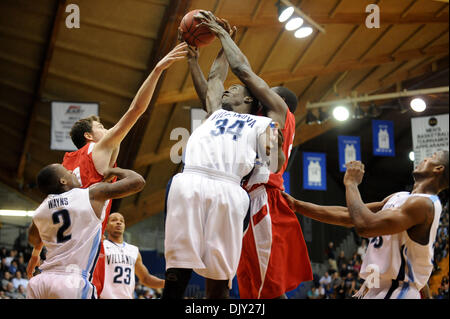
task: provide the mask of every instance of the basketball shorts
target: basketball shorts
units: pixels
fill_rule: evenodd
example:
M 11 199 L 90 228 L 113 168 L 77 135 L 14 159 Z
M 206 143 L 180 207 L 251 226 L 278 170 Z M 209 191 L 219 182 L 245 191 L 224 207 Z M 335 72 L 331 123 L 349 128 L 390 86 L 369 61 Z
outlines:
M 165 230 L 165 249 L 166 269 L 173 268 L 185 268 L 192 269 L 203 277 L 216 280 L 232 280 L 236 273 L 241 252 L 244 220 L 248 212 L 249 204 L 249 196 L 240 185 L 239 178 L 208 169 L 185 167 L 183 172 L 174 176 L 167 195 L 167 212 Z
M 27 286 L 27 299 L 97 299 L 97 293 L 94 285 L 88 281 L 86 277 L 77 274 L 69 273 L 55 273 L 43 272 L 31 278 Z
M 270 299 L 280 297 L 285 293 L 294 289 L 302 282 L 313 280 L 312 270 L 306 245 L 299 222 L 295 214 L 289 207 L 279 189 L 267 186 L 261 186 L 250 192 L 251 203 L 249 227 L 244 234 L 242 252 L 237 275 L 240 297 L 244 299 Z

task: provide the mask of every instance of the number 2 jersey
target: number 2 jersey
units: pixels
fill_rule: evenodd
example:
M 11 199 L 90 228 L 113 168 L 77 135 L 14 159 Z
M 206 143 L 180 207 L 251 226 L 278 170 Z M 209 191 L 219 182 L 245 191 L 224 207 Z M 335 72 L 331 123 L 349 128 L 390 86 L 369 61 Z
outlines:
M 56 195 L 50 194 L 41 204 L 34 213 L 33 220 L 39 231 L 39 234 L 47 250 L 45 262 L 38 268 L 44 272 L 71 273 L 78 273 L 88 280 L 91 280 L 93 269 L 96 264 L 99 253 L 101 237 L 101 221 L 96 215 L 90 203 L 89 194 L 89 189 L 76 188 L 67 192 Z
M 135 287 L 135 265 L 139 252 L 138 247 L 124 242 L 122 243 L 115 243 L 109 240 L 104 240 L 103 244 L 105 253 L 105 276 L 103 290 L 100 296 L 100 299 L 132 299 Z
M 392 196 L 383 207 L 383 210 L 391 208 L 401 207 L 407 199 L 413 196 L 420 196 L 427 197 L 433 202 L 434 210 L 434 219 L 430 229 L 428 244 L 422 245 L 412 240 L 409 236 L 407 230 L 397 234 L 387 235 L 371 238 L 361 268 L 361 278 L 368 279 L 369 275 L 373 272 L 373 265 L 377 265 L 381 280 L 397 280 L 414 284 L 419 291 L 423 288 L 428 281 L 430 277 L 433 267 L 432 261 L 434 253 L 433 247 L 439 223 L 442 206 L 438 196 L 434 195 L 420 194 L 411 194 L 408 192 L 399 192 Z
M 186 167 L 197 167 L 210 169 L 238 177 L 240 181 L 244 176 L 248 175 L 254 166 L 258 151 L 258 137 L 264 132 L 272 121 L 269 117 L 256 116 L 248 114 L 241 114 L 221 109 L 216 111 L 207 118 L 203 124 L 194 131 L 188 141 L 185 156 L 185 163 Z

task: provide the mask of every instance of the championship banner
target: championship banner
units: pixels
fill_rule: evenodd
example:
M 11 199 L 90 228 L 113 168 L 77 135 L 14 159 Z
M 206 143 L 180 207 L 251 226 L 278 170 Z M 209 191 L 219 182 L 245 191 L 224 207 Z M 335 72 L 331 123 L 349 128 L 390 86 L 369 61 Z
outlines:
M 70 137 L 70 131 L 74 123 L 80 119 L 94 115 L 98 115 L 98 104 L 96 103 L 59 102 L 51 102 L 52 111 L 51 134 L 51 143 L 50 148 L 53 150 L 72 151 L 77 150 Z
M 319 153 L 303 152 L 303 188 L 313 190 L 327 190 L 326 175 L 326 153 Z
M 360 146 L 360 137 L 354 136 L 338 136 L 339 160 L 339 167 L 341 172 L 346 172 L 346 163 L 353 161 L 361 161 Z
M 444 114 L 432 116 L 411 118 L 414 158 L 414 166 L 416 167 L 424 158 L 432 156 L 436 152 L 440 150 L 449 150 L 449 114 Z
M 372 120 L 373 144 L 373 155 L 378 156 L 390 156 L 395 157 L 394 132 L 393 122 L 391 121 L 376 120 Z

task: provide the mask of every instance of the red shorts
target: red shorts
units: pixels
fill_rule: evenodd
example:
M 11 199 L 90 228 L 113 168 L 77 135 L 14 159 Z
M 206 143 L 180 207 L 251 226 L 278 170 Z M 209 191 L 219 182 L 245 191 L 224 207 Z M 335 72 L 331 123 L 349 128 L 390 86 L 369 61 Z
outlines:
M 289 207 L 279 189 L 266 186 L 261 186 L 249 193 L 251 200 L 251 215 L 249 226 L 244 235 L 241 256 L 237 274 L 240 297 L 244 299 L 270 299 L 280 297 L 285 293 L 294 289 L 302 282 L 312 280 L 313 276 L 309 256 L 300 225 L 295 214 Z

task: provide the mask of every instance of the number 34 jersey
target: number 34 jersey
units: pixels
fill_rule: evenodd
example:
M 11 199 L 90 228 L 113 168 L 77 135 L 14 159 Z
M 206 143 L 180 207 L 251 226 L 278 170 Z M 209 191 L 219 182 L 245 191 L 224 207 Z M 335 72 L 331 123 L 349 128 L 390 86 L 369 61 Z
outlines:
M 58 195 L 50 194 L 41 204 L 34 213 L 33 221 L 39 231 L 40 236 L 47 250 L 46 258 L 43 264 L 39 267 L 42 272 L 48 272 L 77 273 L 89 279 L 97 261 L 100 246 L 101 234 L 101 222 L 95 213 L 90 203 L 89 194 L 89 189 L 76 188 Z
M 138 247 L 124 242 L 122 243 L 115 243 L 109 240 L 105 240 L 103 243 L 105 252 L 105 276 L 104 287 L 100 297 L 102 299 L 131 299 L 135 297 L 133 295 L 135 286 L 135 265 L 139 252 Z
M 198 167 L 207 168 L 237 176 L 241 179 L 249 173 L 254 166 L 258 150 L 258 137 L 265 132 L 266 129 L 272 121 L 270 118 L 245 114 L 241 114 L 220 109 L 214 112 L 205 121 L 205 122 L 194 131 L 188 141 L 185 156 L 185 163 L 186 167 Z

